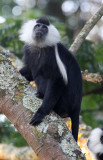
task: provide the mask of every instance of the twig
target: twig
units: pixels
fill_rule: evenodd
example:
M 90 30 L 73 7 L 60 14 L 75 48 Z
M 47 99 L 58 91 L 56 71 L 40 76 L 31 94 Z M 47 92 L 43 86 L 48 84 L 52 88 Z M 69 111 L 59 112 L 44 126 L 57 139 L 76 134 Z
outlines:
M 99 83 L 103 84 L 103 76 L 102 76 L 98 73 L 89 73 L 86 71 L 84 72 L 82 72 L 82 76 L 83 80 L 89 81 L 95 83 Z
M 78 35 L 69 49 L 74 55 L 80 47 L 83 42 L 88 34 L 99 20 L 103 15 L 103 3 L 100 8 L 95 14 L 95 15 L 92 16 L 87 22 L 81 31 Z

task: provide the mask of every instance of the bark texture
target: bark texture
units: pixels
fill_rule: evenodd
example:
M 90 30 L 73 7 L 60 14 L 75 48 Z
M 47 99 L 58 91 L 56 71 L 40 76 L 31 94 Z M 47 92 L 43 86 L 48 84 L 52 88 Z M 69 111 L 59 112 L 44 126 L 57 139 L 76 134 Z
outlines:
M 103 15 L 103 4 L 101 4 L 101 6 L 99 10 L 89 19 L 81 31 L 78 35 L 69 49 L 74 55 L 80 47 L 83 42 L 88 34 L 99 20 Z
M 8 53 L 4 50 L 0 50 L 0 112 L 1 112 L 6 115 L 6 116 L 26 140 L 27 142 L 33 149 L 37 155 L 41 160 L 85 160 L 85 158 L 80 149 L 77 145 L 72 136 L 70 132 L 65 124 L 61 119 L 61 118 L 54 113 L 50 113 L 49 115 L 45 117 L 44 121 L 39 125 L 35 127 L 28 125 L 32 115 L 32 112 L 36 112 L 36 111 L 41 104 L 43 102 L 34 96 L 36 91 L 14 68 L 9 60 L 9 53 Z

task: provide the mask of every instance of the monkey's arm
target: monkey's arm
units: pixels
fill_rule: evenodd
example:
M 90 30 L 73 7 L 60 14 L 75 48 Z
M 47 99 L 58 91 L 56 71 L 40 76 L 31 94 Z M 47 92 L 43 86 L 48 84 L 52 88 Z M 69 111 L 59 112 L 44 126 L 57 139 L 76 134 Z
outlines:
M 63 93 L 63 91 L 65 87 L 63 84 L 62 80 L 58 80 L 54 81 L 53 80 L 49 80 L 47 85 L 46 92 L 44 96 L 44 98 L 43 102 L 41 106 L 36 113 L 32 118 L 30 122 L 31 125 L 35 125 L 39 124 L 46 115 L 50 113 L 50 112 L 56 104 L 59 99 Z
M 18 72 L 20 72 L 22 76 L 23 76 L 29 81 L 33 81 L 33 79 L 31 71 L 27 66 L 25 66 Z

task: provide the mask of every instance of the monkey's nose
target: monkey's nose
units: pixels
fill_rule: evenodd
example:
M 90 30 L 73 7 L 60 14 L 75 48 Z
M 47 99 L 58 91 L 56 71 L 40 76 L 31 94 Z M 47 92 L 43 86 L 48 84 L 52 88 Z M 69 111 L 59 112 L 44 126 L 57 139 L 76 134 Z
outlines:
M 38 37 L 42 37 L 43 33 L 41 32 L 37 32 L 36 35 Z

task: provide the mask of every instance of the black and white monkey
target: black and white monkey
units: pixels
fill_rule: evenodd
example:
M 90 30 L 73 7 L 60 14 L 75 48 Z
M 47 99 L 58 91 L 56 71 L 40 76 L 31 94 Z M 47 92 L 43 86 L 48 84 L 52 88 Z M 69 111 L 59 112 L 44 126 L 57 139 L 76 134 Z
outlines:
M 34 80 L 37 86 L 37 92 L 36 96 L 44 100 L 41 106 L 36 113 L 32 118 L 30 122 L 31 125 L 36 125 L 40 123 L 43 119 L 45 116 L 49 114 L 51 110 L 55 111 L 56 113 L 62 117 L 66 117 L 67 116 L 71 117 L 72 123 L 72 133 L 76 141 L 77 141 L 78 133 L 79 117 L 82 95 L 82 80 L 80 68 L 76 60 L 72 54 L 60 43 L 60 35 L 57 29 L 51 24 L 50 23 L 48 19 L 44 17 L 42 17 L 36 20 L 30 20 L 23 25 L 20 32 L 20 40 L 25 42 L 24 49 L 24 66 L 20 71 L 20 72 L 28 81 L 32 81 Z
M 103 160 L 103 128 L 97 128 L 93 130 L 92 131 L 89 137 L 87 142 L 87 146 L 88 148 L 97 160 Z

